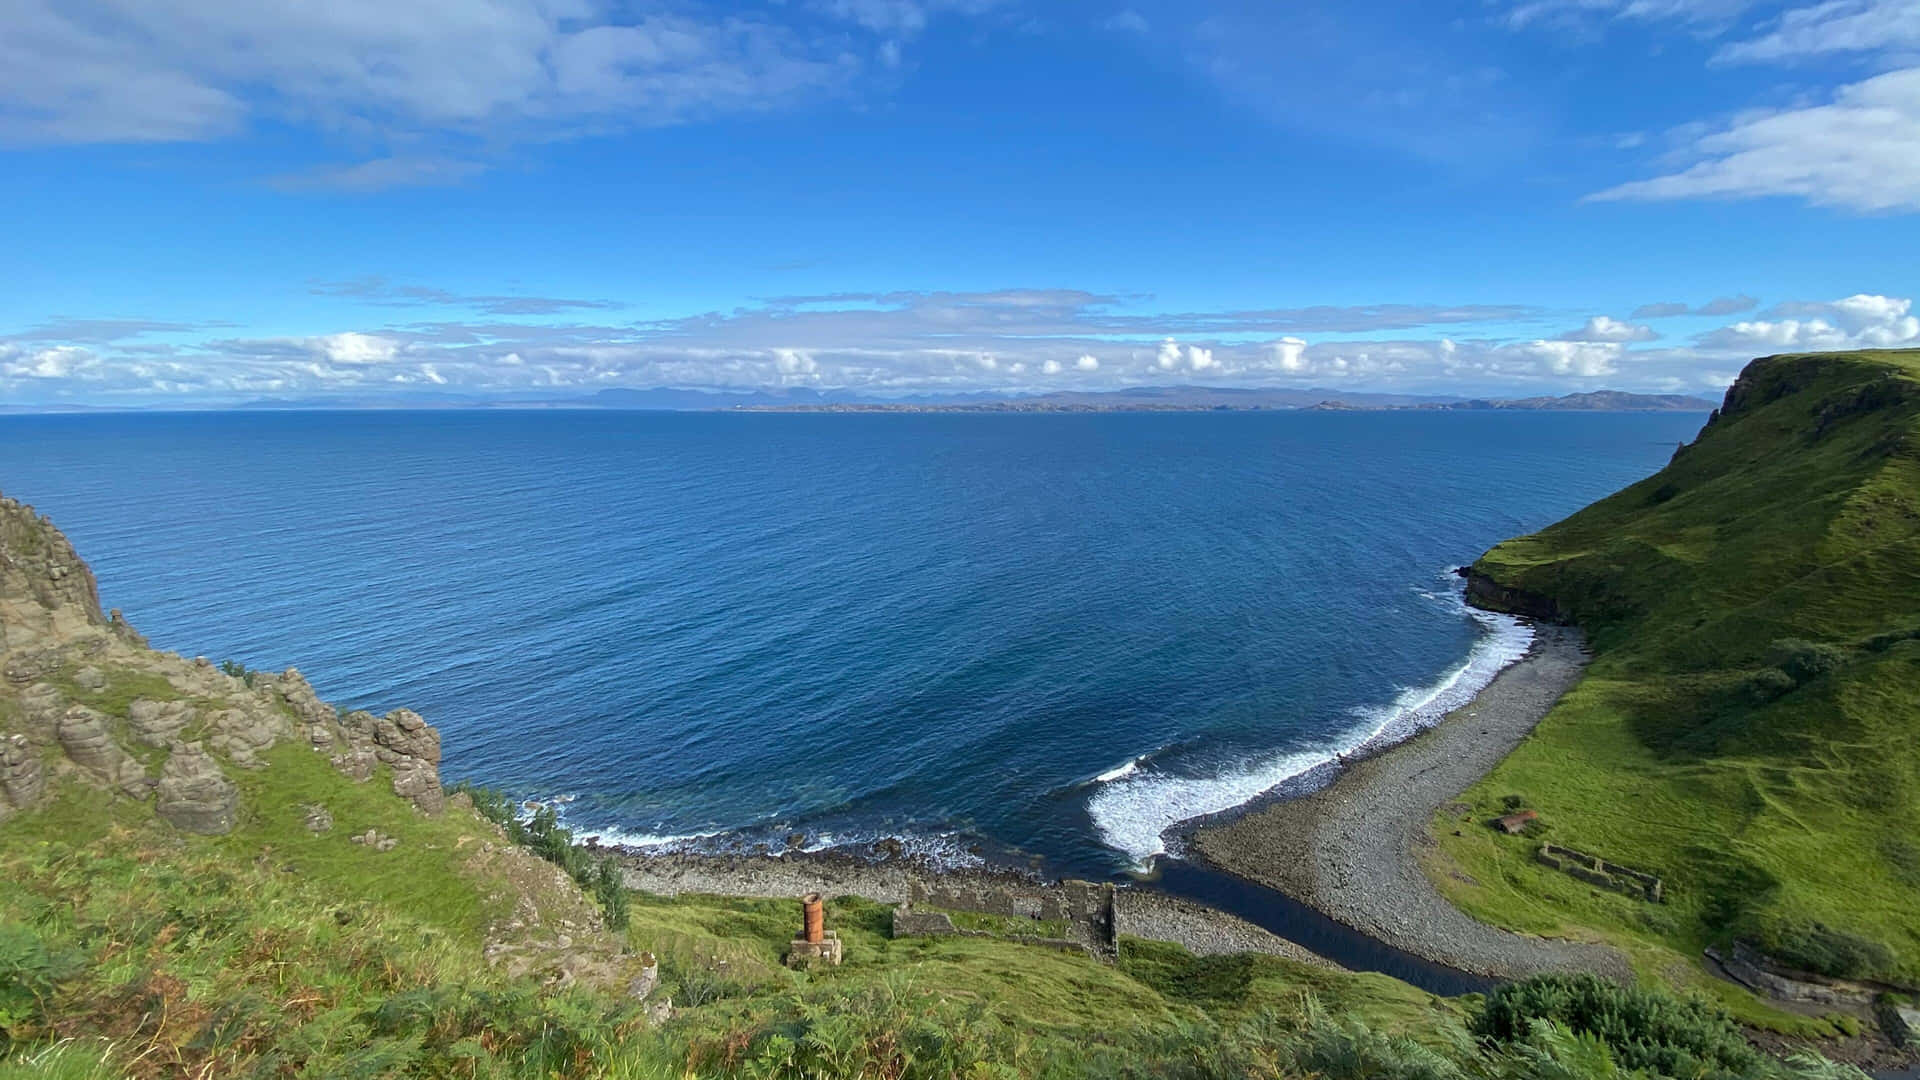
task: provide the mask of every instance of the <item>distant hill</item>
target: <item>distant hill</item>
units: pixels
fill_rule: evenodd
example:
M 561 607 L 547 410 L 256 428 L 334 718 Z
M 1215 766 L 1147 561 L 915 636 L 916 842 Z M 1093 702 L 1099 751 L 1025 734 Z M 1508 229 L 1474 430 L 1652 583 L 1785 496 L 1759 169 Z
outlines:
M 1305 389 L 1166 386 L 1104 391 L 1065 392 L 1013 397 L 921 398 L 883 401 L 853 398 L 733 406 L 760 411 L 827 412 L 1033 412 L 1331 410 L 1365 411 L 1395 409 L 1470 410 L 1664 411 L 1709 412 L 1716 404 L 1708 399 L 1676 395 L 1651 395 L 1601 391 L 1519 399 L 1463 399 L 1454 397 L 1377 393 L 1344 393 L 1322 388 Z
M 1660 395 L 1640 394 L 1609 390 L 1573 393 L 1557 397 L 1542 396 L 1517 399 L 1474 399 L 1447 404 L 1437 407 L 1464 410 L 1477 409 L 1567 411 L 1660 411 L 1709 412 L 1718 404 L 1706 398 L 1682 395 Z
M 237 403 L 188 405 L 195 410 L 292 411 L 533 409 L 583 409 L 635 411 L 944 412 L 1236 411 L 1310 409 L 1376 410 L 1381 409 L 1645 411 L 1710 411 L 1715 403 L 1698 397 L 1601 391 L 1519 399 L 1469 399 L 1452 396 L 1338 391 L 1322 387 L 1302 389 L 1169 385 L 1102 391 L 1067 391 L 1026 395 L 988 392 L 913 395 L 895 398 L 873 398 L 848 390 L 818 390 L 804 387 L 746 390 L 676 387 L 608 388 L 586 395 L 517 392 L 504 395 L 417 390 L 255 399 Z M 146 406 L 0 405 L 0 414 L 142 411 Z
M 1469 597 L 1483 606 L 1579 624 L 1597 654 L 1583 681 L 1469 798 L 1474 814 L 1493 814 L 1513 799 L 1540 814 L 1554 842 L 1665 877 L 1669 899 L 1657 909 L 1607 896 L 1535 863 L 1536 842 L 1508 842 L 1450 817 L 1434 832 L 1449 860 L 1434 879 L 1475 916 L 1527 932 L 1605 938 L 1642 955 L 1648 970 L 1700 971 L 1702 948 L 1744 942 L 1796 969 L 1920 988 L 1920 621 L 1920 350 L 1774 356 L 1749 364 L 1698 437 L 1657 474 L 1538 533 L 1497 545 L 1470 568 Z

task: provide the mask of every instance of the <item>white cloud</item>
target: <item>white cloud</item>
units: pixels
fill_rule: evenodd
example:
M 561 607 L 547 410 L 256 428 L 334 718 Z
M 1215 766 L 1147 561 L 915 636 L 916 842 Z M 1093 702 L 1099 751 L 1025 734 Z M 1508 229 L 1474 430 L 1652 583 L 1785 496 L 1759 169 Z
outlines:
M 352 365 L 380 364 L 392 361 L 400 350 L 397 342 L 385 337 L 355 332 L 344 332 L 313 339 L 311 345 L 313 350 L 332 363 Z
M 1604 314 L 1590 317 L 1583 327 L 1561 334 L 1560 340 L 1570 342 L 1607 343 L 1622 343 L 1650 341 L 1660 336 L 1649 327 L 1616 320 Z
M 34 350 L 25 349 L 19 346 L 0 344 L 0 375 L 41 380 L 65 379 L 76 376 L 93 361 L 93 354 L 86 349 L 75 346 L 57 346 Z
M 1748 114 L 1691 142 L 1690 155 L 1701 160 L 1680 172 L 1620 185 L 1589 197 L 1594 200 L 1652 200 L 1794 196 L 1815 204 L 1864 211 L 1920 211 L 1920 100 L 1920 66 L 1891 72 L 1838 89 L 1830 104 Z
M 1830 0 L 1785 12 L 1760 36 L 1724 46 L 1715 57 L 1724 62 L 1772 62 L 1795 61 L 1833 53 L 1878 53 L 1920 47 L 1920 0 Z
M 1147 19 L 1137 11 L 1126 8 L 1103 21 L 1102 26 L 1111 31 L 1144 35 L 1150 32 L 1151 27 Z
M 1705 336 L 1703 345 L 1734 350 L 1824 350 L 1905 346 L 1920 343 L 1920 319 L 1912 315 L 1913 300 L 1879 295 L 1861 294 L 1826 303 L 1785 303 L 1769 313 L 1776 318 L 1739 322 Z
M 1620 344 L 1606 342 L 1558 341 L 1541 340 L 1510 347 L 1514 353 L 1532 360 L 1542 374 L 1568 376 L 1589 379 L 1616 374 L 1622 351 Z
M 1920 345 L 1920 320 L 1907 298 L 1867 293 L 1818 303 L 1786 303 L 1673 348 L 1634 348 L 1632 323 L 1595 320 L 1601 340 L 1517 340 L 1496 336 L 1503 324 L 1484 323 L 1474 332 L 1395 334 L 1401 308 L 1309 309 L 1316 325 L 1344 328 L 1362 313 L 1394 311 L 1362 341 L 1345 329 L 1277 335 L 1248 332 L 1246 325 L 1304 321 L 1275 309 L 1244 320 L 1231 312 L 1121 314 L 1118 300 L 1059 289 L 789 299 L 760 308 L 616 325 L 517 322 L 494 315 L 471 323 L 412 322 L 308 337 L 190 339 L 205 329 L 137 320 L 60 320 L 0 338 L 0 399 L 181 401 L 409 389 L 486 394 L 578 394 L 612 386 L 746 389 L 805 386 L 877 395 L 1059 388 L 1064 382 L 1090 390 L 1205 380 L 1215 384 L 1521 397 L 1597 386 L 1633 390 L 1712 390 L 1751 355 L 1801 349 Z M 148 327 L 166 327 L 163 346 L 141 337 Z M 1226 326 L 1217 334 L 1195 334 L 1193 326 Z
M 137 0 L 0 0 L 0 140 L 18 143 L 162 142 L 227 137 L 256 122 L 283 123 L 342 136 L 349 145 L 405 148 L 335 170 L 344 186 L 445 181 L 476 167 L 448 146 L 482 147 L 517 138 L 547 139 L 680 122 L 716 113 L 764 110 L 849 88 L 886 43 L 840 24 L 782 22 L 718 5 L 703 8 L 661 0 L 618 5 L 599 0 L 345 0 L 292 4 L 236 0 L 154 3 Z M 830 13 L 892 35 L 922 25 L 931 11 L 976 12 L 991 6 L 982 0 L 841 0 Z
M 1592 19 L 1649 22 L 1674 21 L 1691 24 L 1723 24 L 1751 7 L 1754 0 L 1524 0 L 1506 8 L 1500 19 L 1511 29 L 1521 29 L 1540 24 L 1568 24 Z
M 816 6 L 834 17 L 851 22 L 876 32 L 911 36 L 922 32 L 936 15 L 947 13 L 974 15 L 982 14 L 999 5 L 1002 0 L 817 0 Z
M 1183 349 L 1172 337 L 1161 341 L 1157 351 L 1155 365 L 1161 371 L 1200 374 L 1219 370 L 1213 350 L 1197 346 L 1187 346 Z

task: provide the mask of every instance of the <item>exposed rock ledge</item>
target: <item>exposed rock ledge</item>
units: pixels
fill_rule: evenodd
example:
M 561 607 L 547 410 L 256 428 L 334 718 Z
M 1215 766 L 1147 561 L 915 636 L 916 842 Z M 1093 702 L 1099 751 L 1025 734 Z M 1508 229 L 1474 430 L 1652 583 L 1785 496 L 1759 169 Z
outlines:
M 15 500 L 0 496 L 0 709 L 0 820 L 43 802 L 59 777 L 70 777 L 118 797 L 152 802 L 157 816 L 185 832 L 227 833 L 245 811 L 228 770 L 261 768 L 263 754 L 281 744 L 301 740 L 355 780 L 368 781 L 385 765 L 394 791 L 424 813 L 436 814 L 445 806 L 439 771 L 440 735 L 417 714 L 404 708 L 379 717 L 358 711 L 342 716 L 318 697 L 299 672 L 230 674 L 204 659 L 153 651 L 117 612 L 102 613 L 93 574 L 52 522 Z
M 1574 620 L 1554 599 L 1502 584 L 1474 567 L 1461 567 L 1456 572 L 1466 580 L 1465 595 L 1469 604 L 1486 610 L 1505 613 L 1557 624 L 1570 624 Z

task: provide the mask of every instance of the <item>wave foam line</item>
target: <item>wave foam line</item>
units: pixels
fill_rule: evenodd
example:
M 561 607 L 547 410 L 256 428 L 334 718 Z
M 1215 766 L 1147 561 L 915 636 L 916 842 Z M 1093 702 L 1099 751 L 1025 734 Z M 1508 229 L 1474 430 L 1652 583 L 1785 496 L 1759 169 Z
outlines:
M 1402 691 L 1389 706 L 1355 711 L 1362 723 L 1326 745 L 1289 751 L 1253 761 L 1213 777 L 1182 777 L 1154 771 L 1113 770 L 1089 799 L 1088 810 L 1102 843 L 1125 854 L 1142 870 L 1167 852 L 1165 833 L 1178 824 L 1238 807 L 1305 773 L 1363 749 L 1377 749 L 1402 740 L 1438 723 L 1446 714 L 1471 700 L 1508 666 L 1525 656 L 1533 641 L 1533 629 L 1518 618 L 1467 607 L 1460 591 L 1428 595 L 1478 622 L 1485 631 L 1463 662 L 1430 684 Z

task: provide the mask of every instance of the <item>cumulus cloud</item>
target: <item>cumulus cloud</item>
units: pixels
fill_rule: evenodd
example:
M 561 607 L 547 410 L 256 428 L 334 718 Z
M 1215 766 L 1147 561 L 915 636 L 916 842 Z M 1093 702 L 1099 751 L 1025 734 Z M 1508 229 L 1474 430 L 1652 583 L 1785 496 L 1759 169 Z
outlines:
M 1679 171 L 1602 190 L 1588 198 L 1599 201 L 1653 201 L 1698 198 L 1798 197 L 1814 204 L 1869 212 L 1920 211 L 1920 123 L 1920 66 L 1890 72 L 1840 88 L 1828 104 L 1748 113 L 1724 126 L 1689 140 L 1684 154 L 1696 163 Z
M 1560 340 L 1568 342 L 1609 343 L 1623 343 L 1651 341 L 1659 336 L 1651 327 L 1620 321 L 1604 315 L 1590 317 L 1584 326 L 1561 334 Z
M 1614 374 L 1623 349 L 1615 342 L 1557 341 L 1535 341 L 1512 347 L 1518 355 L 1531 358 L 1543 374 L 1568 375 L 1583 378 L 1595 378 Z
M 12 378 L 44 380 L 65 379 L 76 376 L 91 363 L 93 356 L 88 350 L 75 346 L 58 346 L 32 350 L 10 345 L 0 346 L 0 374 Z
M 1863 294 L 1829 302 L 1782 304 L 1769 313 L 1769 318 L 1739 322 L 1705 336 L 1703 345 L 1734 350 L 1823 350 L 1906 346 L 1920 343 L 1920 319 L 1912 315 L 1912 299 Z
M 344 332 L 311 339 L 306 345 L 319 355 L 336 364 L 381 364 L 391 362 L 399 352 L 399 344 L 388 338 L 357 332 Z
M 1600 316 L 1561 340 L 1516 337 L 1503 322 L 1435 323 L 1412 333 L 1394 326 L 1407 308 L 1308 309 L 1158 314 L 1128 309 L 1139 302 L 1062 289 L 991 292 L 785 298 L 753 308 L 640 322 L 598 324 L 500 318 L 351 328 L 304 337 L 215 337 L 145 320 L 65 320 L 0 337 L 0 396 L 11 400 L 132 401 L 234 400 L 264 395 L 351 394 L 408 389 L 490 395 L 570 396 L 608 387 L 674 387 L 725 390 L 807 387 L 882 396 L 940 392 L 1090 390 L 1197 381 L 1214 384 L 1522 397 L 1599 386 L 1637 390 L 1712 392 L 1749 356 L 1783 350 L 1920 344 L 1920 324 L 1908 299 L 1869 293 L 1818 303 L 1788 303 L 1672 348 L 1644 348 L 1636 325 Z M 1306 322 L 1341 328 L 1383 309 L 1397 313 L 1361 339 L 1346 329 L 1263 334 L 1245 327 Z M 163 348 L 140 337 L 144 326 L 169 327 Z M 59 339 L 62 329 L 91 334 L 93 342 Z M 1225 334 L 1196 333 L 1191 326 L 1232 326 Z

